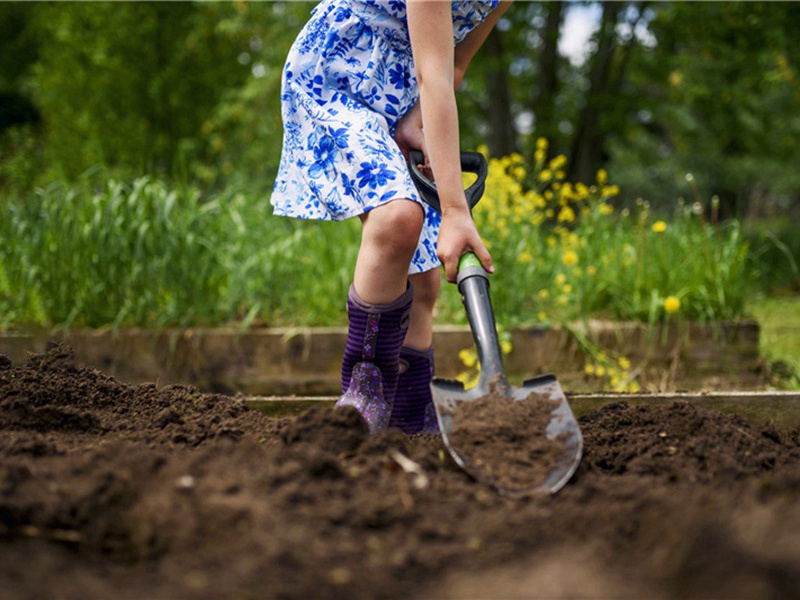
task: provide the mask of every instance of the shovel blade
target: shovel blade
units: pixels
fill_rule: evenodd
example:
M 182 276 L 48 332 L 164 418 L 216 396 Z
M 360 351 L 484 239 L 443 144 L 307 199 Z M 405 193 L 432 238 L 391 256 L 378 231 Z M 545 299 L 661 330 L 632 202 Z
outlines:
M 554 494 L 564 486 L 576 470 L 582 455 L 582 438 L 578 424 L 556 377 L 551 374 L 525 381 L 522 387 L 513 387 L 501 376 L 493 381 L 489 390 L 480 385 L 466 390 L 461 382 L 437 379 L 432 382 L 431 387 L 443 440 L 455 462 L 475 479 L 493 487 L 502 495 L 513 498 L 531 494 Z M 524 423 L 502 423 L 490 424 L 470 422 L 474 414 L 464 419 L 460 410 L 467 403 L 488 400 L 490 395 L 492 402 L 506 400 L 516 402 L 526 401 L 526 408 L 549 412 L 543 434 L 546 439 L 533 439 L 517 435 L 516 428 L 524 432 Z M 539 464 L 531 463 L 529 457 L 517 462 L 517 455 L 535 444 L 537 453 L 543 450 L 546 463 Z M 501 439 L 512 439 L 513 443 L 508 455 L 484 452 L 493 444 L 499 444 Z M 459 428 L 465 428 L 477 434 L 486 433 L 485 447 L 480 439 L 466 441 L 459 431 L 453 431 L 457 419 Z M 512 462 L 521 466 L 515 469 L 513 484 L 507 478 L 497 476 Z

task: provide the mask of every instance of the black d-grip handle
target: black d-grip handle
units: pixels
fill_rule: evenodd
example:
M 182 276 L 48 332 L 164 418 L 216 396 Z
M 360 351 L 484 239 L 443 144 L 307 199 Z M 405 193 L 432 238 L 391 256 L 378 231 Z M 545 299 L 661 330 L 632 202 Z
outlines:
M 477 179 L 465 191 L 470 210 L 475 206 L 484 193 L 485 183 L 488 172 L 488 165 L 484 156 L 477 152 L 460 152 L 461 171 L 477 174 Z M 423 153 L 418 150 L 411 150 L 409 154 L 409 163 L 412 179 L 425 202 L 441 214 L 441 209 L 436 184 L 425 176 L 419 169 L 418 164 L 424 164 L 425 160 Z

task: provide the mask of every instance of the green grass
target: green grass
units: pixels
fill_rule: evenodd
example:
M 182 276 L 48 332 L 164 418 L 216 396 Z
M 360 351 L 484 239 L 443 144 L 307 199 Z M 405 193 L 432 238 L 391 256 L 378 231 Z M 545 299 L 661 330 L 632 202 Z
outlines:
M 779 378 L 775 385 L 788 389 L 800 389 L 800 296 L 792 297 L 767 297 L 751 303 L 748 307 L 749 311 L 760 324 L 761 328 L 760 346 L 762 355 L 773 364 L 773 371 Z
M 145 176 L 130 182 L 117 181 L 98 172 L 71 184 L 57 183 L 30 193 L 0 199 L 0 328 L 26 327 L 182 327 L 227 325 L 310 326 L 343 325 L 346 319 L 343 303 L 358 251 L 359 227 L 357 218 L 341 224 L 302 221 L 272 216 L 268 198 L 243 181 L 211 195 L 189 185 L 169 184 Z M 519 155 L 490 162 L 485 196 L 474 212 L 477 224 L 493 255 L 496 271 L 492 278 L 492 298 L 499 322 L 505 325 L 562 324 L 595 318 L 642 321 L 652 324 L 675 320 L 710 322 L 734 321 L 743 316 L 745 300 L 751 297 L 758 270 L 748 268 L 748 247 L 737 221 L 712 226 L 704 212 L 677 202 L 671 217 L 657 218 L 643 200 L 633 212 L 614 209 L 612 200 L 619 191 L 602 171 L 591 186 L 566 182 L 563 155 L 545 162 L 544 149 L 539 147 L 532 170 Z M 464 313 L 456 287 L 446 284 L 437 307 L 436 323 L 465 323 Z

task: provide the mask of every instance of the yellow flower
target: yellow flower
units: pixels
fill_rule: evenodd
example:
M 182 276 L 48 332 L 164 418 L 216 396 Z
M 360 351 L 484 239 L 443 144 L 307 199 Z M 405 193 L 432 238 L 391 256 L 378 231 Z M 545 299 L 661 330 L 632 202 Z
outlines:
M 563 263 L 567 266 L 571 266 L 575 265 L 578 261 L 578 256 L 576 252 L 569 250 L 564 253 L 562 257 Z
M 460 361 L 468 368 L 474 367 L 477 361 L 477 355 L 475 350 L 471 349 L 462 349 L 458 354 Z
M 548 147 L 548 141 L 545 137 L 541 137 L 536 140 L 536 148 L 540 150 L 546 150 Z
M 552 178 L 552 173 L 549 169 L 545 169 L 543 170 L 542 170 L 539 176 L 540 181 L 545 182 L 549 182 Z
M 586 364 L 584 370 L 585 374 L 588 375 L 593 375 L 595 371 L 595 366 L 591 364 Z
M 568 222 L 570 223 L 575 221 L 575 214 L 573 209 L 569 206 L 565 206 L 559 211 L 558 218 L 558 222 Z
M 565 294 L 567 294 L 571 293 L 572 289 L 572 286 L 569 284 L 565 284 L 562 288 L 562 292 Z
M 604 366 L 600 365 L 596 367 L 595 371 L 595 375 L 598 377 L 604 377 L 606 373 Z
M 593 276 L 597 274 L 597 269 L 595 266 L 591 265 L 587 267 L 586 272 L 588 275 Z
M 601 203 L 599 206 L 599 211 L 601 215 L 606 216 L 610 215 L 612 214 L 614 209 L 612 208 L 614 207 L 609 204 L 605 203 Z
M 620 191 L 619 186 L 615 185 L 605 186 L 601 189 L 601 196 L 605 199 L 619 195 Z
M 628 370 L 630 368 L 631 364 L 630 360 L 627 358 L 623 356 L 618 359 L 618 363 L 620 367 L 624 370 Z
M 659 220 L 654 223 L 651 228 L 653 232 L 660 233 L 664 232 L 667 228 L 667 224 L 663 221 Z
M 538 319 L 541 321 L 545 321 L 547 318 L 547 313 L 543 312 L 545 311 L 540 311 L 537 315 Z
M 500 341 L 501 352 L 505 355 L 510 354 L 513 348 L 512 343 L 506 340 L 501 340 L 503 341 Z
M 603 185 L 607 182 L 608 178 L 607 171 L 604 169 L 599 169 L 596 175 L 597 183 L 602 186 Z
M 533 258 L 529 252 L 525 251 L 524 251 L 517 257 L 517 262 L 521 264 L 530 264 L 533 262 Z
M 668 296 L 664 301 L 663 305 L 666 312 L 672 314 L 677 312 L 680 310 L 681 304 L 680 299 L 675 296 Z
M 558 285 L 563 285 L 566 283 L 567 277 L 563 273 L 559 273 L 555 278 L 555 283 Z
M 541 299 L 545 299 L 549 297 L 549 291 L 546 289 L 541 289 L 538 293 L 538 297 Z

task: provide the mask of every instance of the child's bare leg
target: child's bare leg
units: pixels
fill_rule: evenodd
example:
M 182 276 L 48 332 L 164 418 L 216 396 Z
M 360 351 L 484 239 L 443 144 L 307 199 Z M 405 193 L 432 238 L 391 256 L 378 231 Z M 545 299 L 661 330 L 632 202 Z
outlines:
M 347 305 L 349 323 L 348 334 L 342 365 L 342 395 L 336 406 L 352 406 L 360 412 L 372 432 L 384 429 L 388 424 L 393 408 L 400 366 L 400 350 L 410 322 L 413 292 L 408 283 L 408 269 L 419 239 L 423 220 L 423 211 L 419 204 L 399 199 L 374 209 L 363 217 L 362 237 L 353 283 L 348 294 Z
M 409 326 L 404 343 L 405 346 L 421 350 L 425 350 L 431 347 L 432 341 L 433 312 L 435 303 L 439 293 L 441 281 L 441 271 L 436 268 L 431 270 L 409 276 L 409 280 L 412 282 L 414 293 Z
M 421 206 L 415 202 L 403 200 L 397 200 L 375 208 L 362 216 L 362 237 L 354 277 L 354 286 L 360 296 L 364 301 L 374 304 L 383 304 L 392 302 L 407 290 L 408 268 L 413 257 L 422 227 L 424 214 Z

